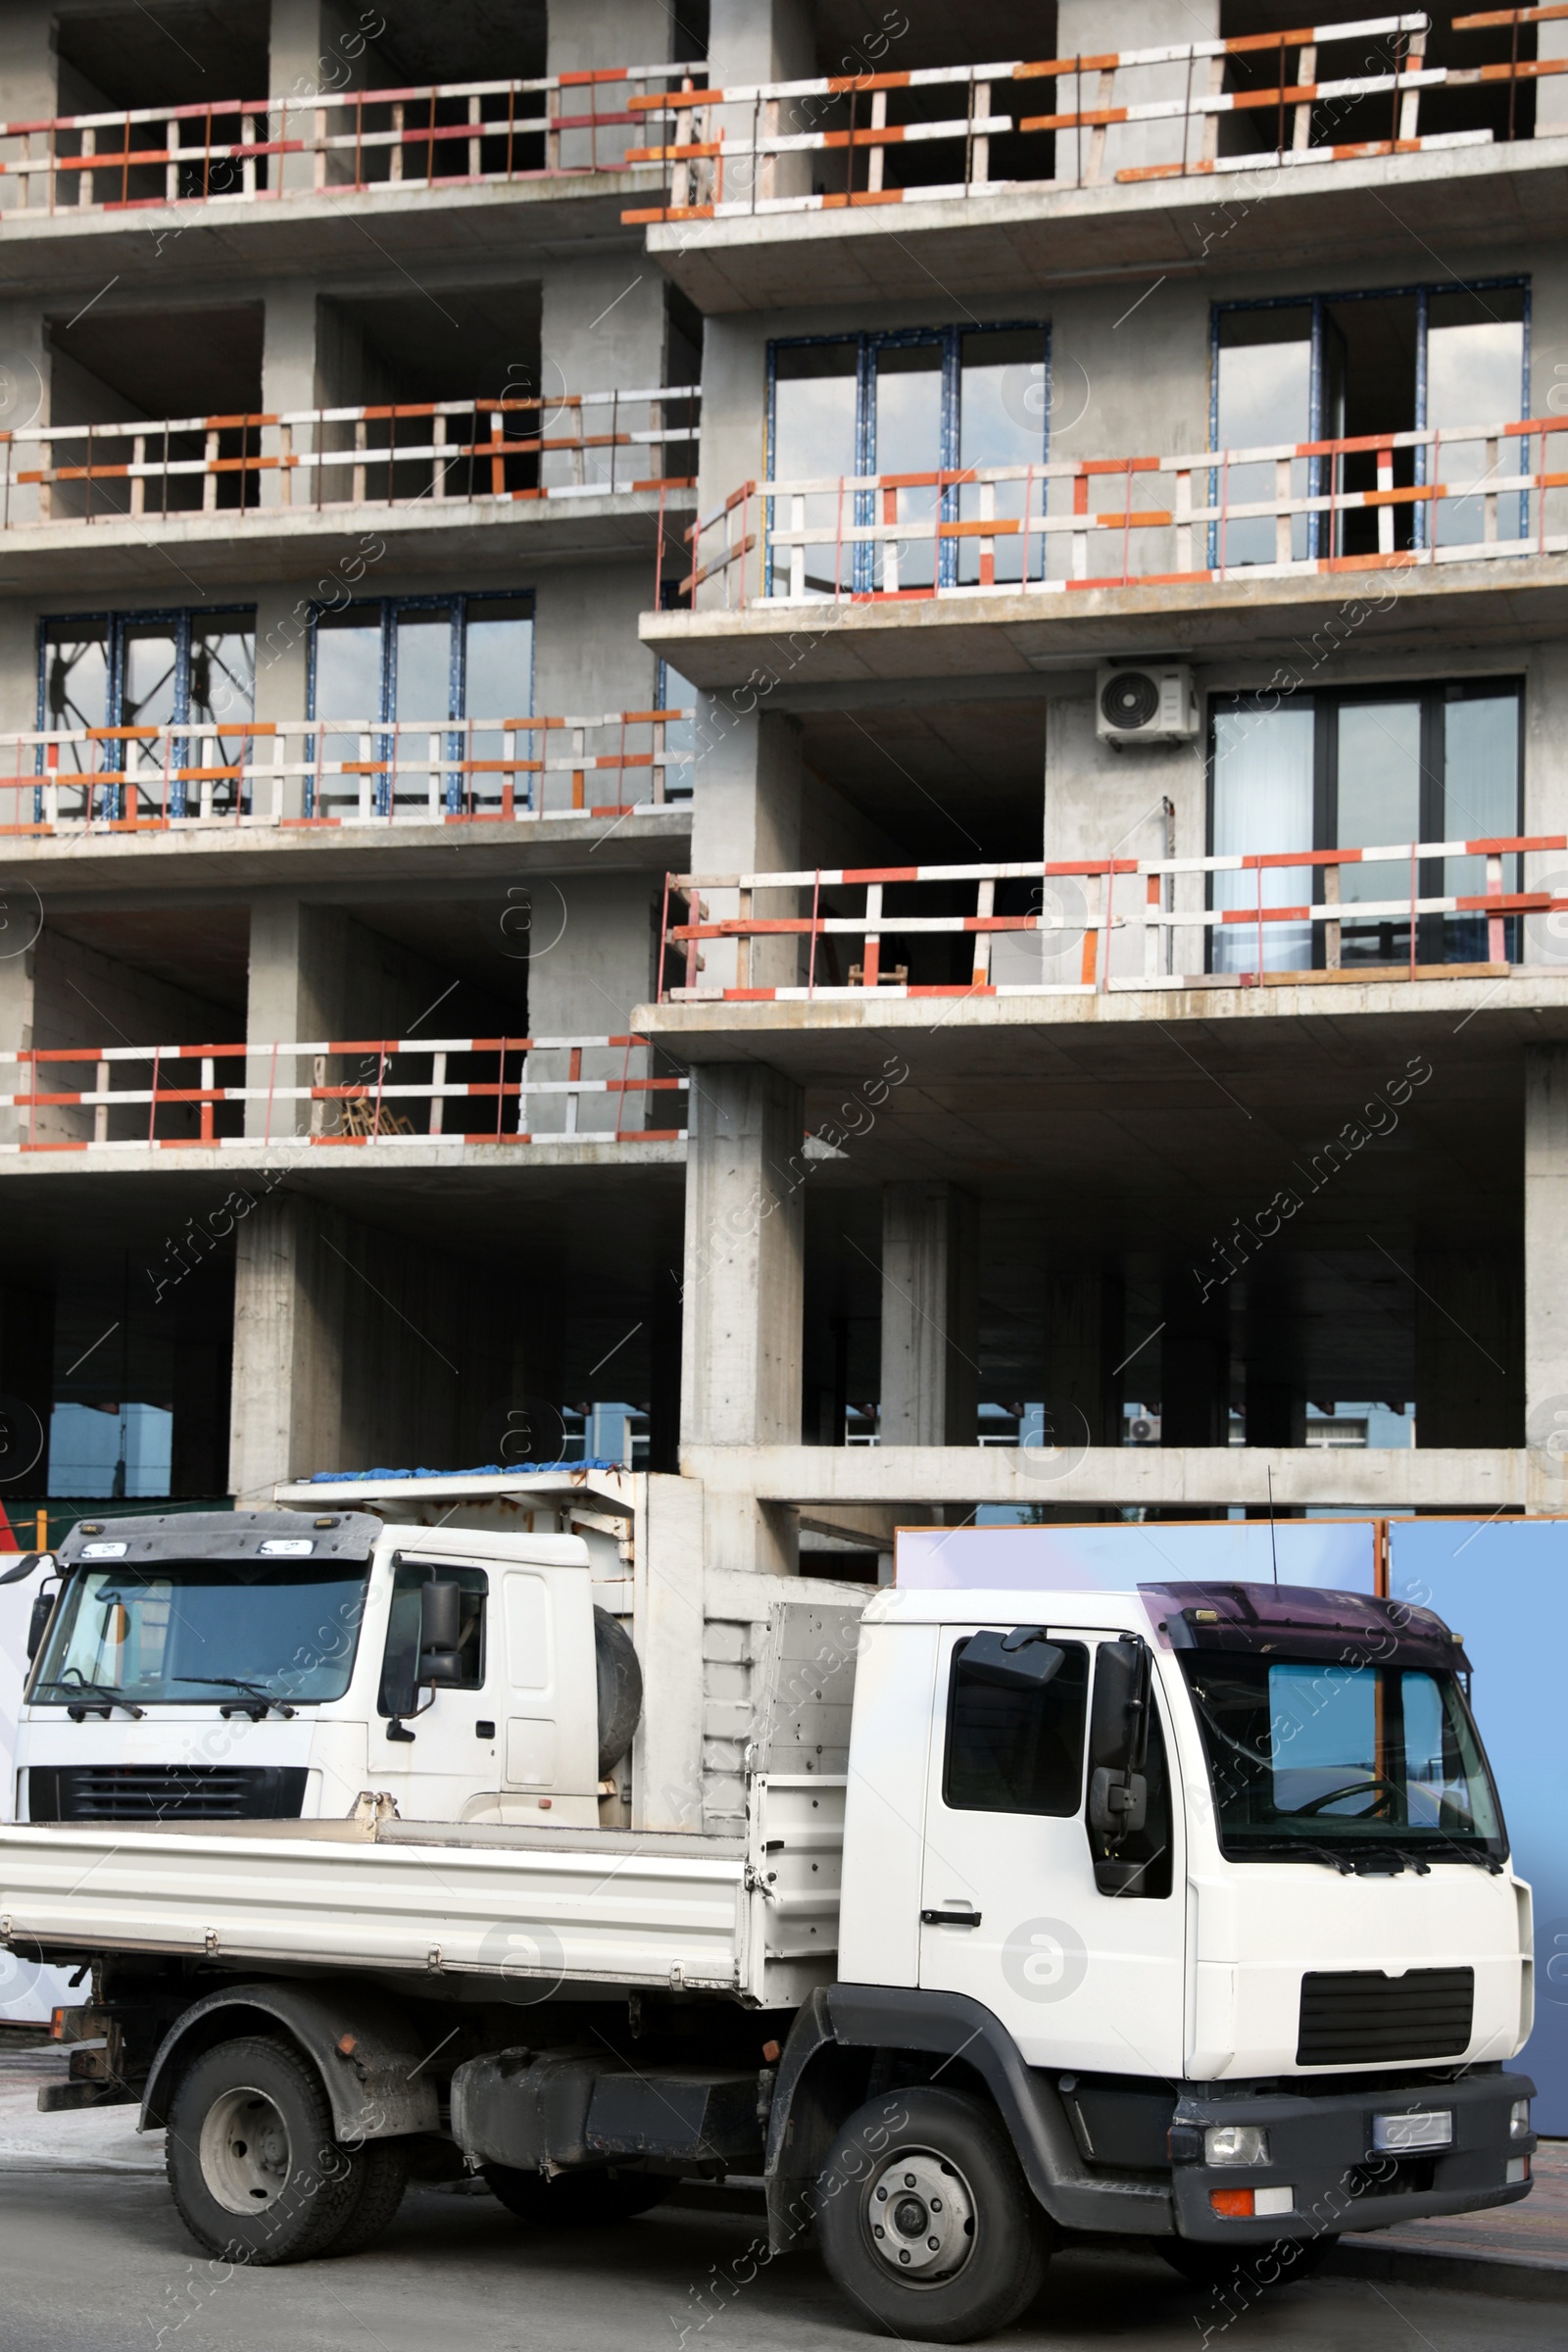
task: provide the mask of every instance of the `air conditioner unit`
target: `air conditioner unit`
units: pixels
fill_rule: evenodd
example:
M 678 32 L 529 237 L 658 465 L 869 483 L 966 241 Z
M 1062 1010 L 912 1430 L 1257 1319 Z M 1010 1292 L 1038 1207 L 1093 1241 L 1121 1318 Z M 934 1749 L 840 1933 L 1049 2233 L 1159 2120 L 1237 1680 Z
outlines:
M 1193 739 L 1199 731 L 1199 706 L 1191 668 L 1184 664 L 1102 667 L 1097 678 L 1097 737 L 1114 744 L 1182 742 Z

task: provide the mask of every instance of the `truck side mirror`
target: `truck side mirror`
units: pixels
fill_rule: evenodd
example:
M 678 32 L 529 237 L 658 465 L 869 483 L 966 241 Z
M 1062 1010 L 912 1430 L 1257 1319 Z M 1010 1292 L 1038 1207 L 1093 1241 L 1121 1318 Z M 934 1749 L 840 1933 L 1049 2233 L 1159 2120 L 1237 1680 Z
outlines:
M 417 1681 L 420 1686 L 453 1687 L 463 1683 L 464 1663 L 461 1648 L 462 1615 L 462 1589 L 454 1579 L 434 1579 L 420 1589 L 420 1628 Z
M 1137 1636 L 1125 1636 L 1099 1646 L 1091 1711 L 1089 1823 L 1096 1835 L 1113 1843 L 1143 1829 L 1146 1820 L 1148 1795 L 1144 1767 L 1147 1759 L 1152 1661 L 1148 1645 Z
M 45 1590 L 36 1594 L 32 1602 L 27 1631 L 25 1646 L 26 1661 L 29 1666 L 34 1662 L 48 1628 L 61 1588 L 57 1585 L 53 1590 Z
M 1064 1651 L 1048 1642 L 1041 1627 L 1019 1627 L 1004 1635 L 989 1630 L 976 1634 L 963 1646 L 961 1654 L 963 1676 L 984 1686 L 1022 1692 L 1036 1692 L 1045 1689 L 1064 1664 Z

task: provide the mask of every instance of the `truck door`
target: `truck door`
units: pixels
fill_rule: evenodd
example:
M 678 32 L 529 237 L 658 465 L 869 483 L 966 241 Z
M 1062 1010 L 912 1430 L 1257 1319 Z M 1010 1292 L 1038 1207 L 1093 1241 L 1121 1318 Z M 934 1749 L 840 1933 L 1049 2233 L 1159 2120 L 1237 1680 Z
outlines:
M 403 1555 L 396 1563 L 378 1695 L 378 1721 L 369 1738 L 372 1784 L 393 1793 L 403 1818 L 435 1821 L 462 1819 L 466 1801 L 475 1790 L 495 1788 L 499 1706 L 489 1693 L 503 1682 L 491 1655 L 497 1647 L 490 1622 L 489 1579 L 485 1570 L 444 1557 L 419 1559 Z M 434 1580 L 457 1584 L 460 1596 L 456 1656 L 439 1688 L 420 1688 L 417 1681 L 422 1588 Z
M 1149 1823 L 1127 1857 L 1145 1868 L 1118 1872 L 1120 1891 L 1101 1891 L 1086 1814 L 1086 1755 L 1089 1703 L 1098 1648 L 1109 1635 L 1046 1629 L 1063 1663 L 1043 1689 L 1001 1690 L 964 1671 L 964 1649 L 976 1628 L 944 1628 L 935 1691 L 921 1902 L 920 1984 L 968 1994 L 1002 2019 L 1029 2063 L 1068 2065 L 1122 2075 L 1175 2075 L 1181 2073 L 1185 1961 L 1185 1911 L 1179 1803 L 1173 1800 L 1165 1727 L 1156 1720 L 1149 1740 Z

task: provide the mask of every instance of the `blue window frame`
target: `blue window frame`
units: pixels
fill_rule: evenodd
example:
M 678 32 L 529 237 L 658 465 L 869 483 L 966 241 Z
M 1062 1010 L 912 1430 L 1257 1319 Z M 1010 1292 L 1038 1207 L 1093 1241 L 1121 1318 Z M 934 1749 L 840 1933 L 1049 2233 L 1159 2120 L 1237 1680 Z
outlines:
M 1513 276 L 1221 303 L 1211 307 L 1210 447 L 1215 449 L 1341 439 L 1378 432 L 1479 425 L 1530 416 L 1531 281 Z M 1469 543 L 1484 536 L 1478 498 L 1396 506 L 1396 548 L 1421 549 Z M 1292 546 L 1295 559 L 1371 552 L 1376 543 L 1376 514 L 1366 512 L 1334 517 L 1322 514 L 1295 518 Z M 1375 452 L 1337 457 L 1312 456 L 1293 466 L 1295 495 L 1323 496 L 1334 488 L 1375 487 Z M 1226 523 L 1210 523 L 1208 565 L 1274 562 L 1274 524 L 1264 516 Z M 1230 468 L 1226 496 L 1233 505 L 1271 498 L 1273 467 Z M 1485 444 L 1458 443 L 1442 467 L 1450 483 L 1485 474 Z M 1395 485 L 1423 487 L 1431 478 L 1426 448 L 1395 452 Z M 1528 444 L 1516 445 L 1509 470 L 1527 471 Z M 1527 536 L 1529 498 L 1518 499 L 1518 535 Z M 1211 474 L 1210 505 L 1219 503 L 1219 475 Z
M 1050 327 L 1045 321 L 1013 321 L 776 340 L 767 347 L 767 473 L 770 479 L 945 471 L 967 466 L 1043 463 L 1049 447 Z M 856 542 L 849 564 L 844 562 L 836 498 L 815 495 L 807 499 L 807 525 L 821 532 L 806 549 L 807 594 L 866 593 L 882 585 L 878 545 Z M 952 586 L 979 577 L 976 542 L 944 539 L 934 564 L 930 537 L 918 534 L 900 554 L 901 587 Z M 904 515 L 956 520 L 979 514 L 977 484 L 906 490 Z M 997 579 L 1021 577 L 1022 541 L 1009 534 L 997 547 Z M 998 484 L 996 514 L 1022 513 L 1021 484 Z M 857 493 L 853 520 L 861 526 L 874 521 L 875 493 Z M 786 567 L 776 560 L 768 594 L 788 594 Z M 1043 544 L 1030 550 L 1031 572 L 1045 564 Z
M 191 726 L 192 732 L 220 736 L 225 721 L 249 721 L 254 714 L 255 610 L 252 606 L 45 616 L 38 624 L 37 730 L 53 734 L 93 728 Z M 99 747 L 103 784 L 80 788 L 81 807 L 70 812 L 104 821 L 140 813 L 182 817 L 188 812 L 186 784 L 165 778 L 165 745 L 114 742 Z M 237 787 L 230 781 L 215 788 L 214 805 L 220 811 L 235 807 Z M 188 738 L 172 738 L 173 768 L 194 764 Z M 220 764 L 230 764 L 232 746 L 224 745 Z M 39 770 L 48 763 L 40 746 Z
M 313 720 L 358 722 L 369 729 L 386 723 L 528 716 L 533 707 L 533 598 L 528 592 L 489 591 L 364 600 L 313 610 L 310 642 L 308 716 Z M 459 813 L 467 802 L 499 796 L 500 778 L 472 778 L 466 793 L 464 770 L 455 767 L 444 778 L 443 799 L 448 812 Z M 375 812 L 389 814 L 398 796 L 397 776 L 390 765 L 376 778 Z M 501 735 L 474 736 L 471 758 L 500 758 Z M 395 760 L 395 737 L 377 735 L 377 760 Z M 462 760 L 464 736 L 447 737 L 448 756 Z M 308 791 L 306 814 L 323 814 Z M 415 799 L 427 797 L 422 781 Z

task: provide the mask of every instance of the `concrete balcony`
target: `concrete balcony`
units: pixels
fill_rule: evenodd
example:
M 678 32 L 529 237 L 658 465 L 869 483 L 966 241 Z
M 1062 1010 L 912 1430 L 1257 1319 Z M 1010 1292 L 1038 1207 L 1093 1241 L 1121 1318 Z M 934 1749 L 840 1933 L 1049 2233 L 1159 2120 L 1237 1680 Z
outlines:
M 520 546 L 533 558 L 624 553 L 630 533 L 656 557 L 693 510 L 699 392 L 680 386 L 521 399 L 463 400 L 22 427 L 6 437 L 0 480 L 0 562 L 13 588 L 81 593 L 145 589 L 149 538 L 197 585 L 264 584 L 345 563 L 352 583 L 391 551 L 406 564 L 448 565 L 501 560 Z M 345 536 L 361 540 L 345 559 Z
M 807 658 L 813 682 L 927 679 L 935 675 L 1024 675 L 1118 654 L 1290 661 L 1300 670 L 1303 640 L 1343 646 L 1374 615 L 1380 657 L 1455 641 L 1486 648 L 1559 633 L 1568 619 L 1562 422 L 1544 417 L 1253 448 L 1059 460 L 896 474 L 744 482 L 693 525 L 688 610 L 645 613 L 641 634 L 700 687 L 779 681 Z M 1362 470 L 1376 486 L 1347 486 Z
M 265 722 L 198 715 L 180 724 L 26 732 L 0 737 L 0 839 L 6 871 L 25 889 L 91 893 L 134 882 L 137 890 L 266 887 L 311 877 L 336 884 L 450 873 L 455 847 L 475 883 L 532 869 L 567 873 L 666 869 L 670 852 L 690 838 L 692 753 L 681 739 L 691 713 L 672 709 L 574 716 L 387 720 L 368 717 Z
M 128 288 L 171 272 L 219 275 L 240 256 L 250 270 L 359 266 L 369 226 L 404 259 L 422 253 L 432 264 L 515 248 L 519 236 L 574 239 L 613 229 L 625 205 L 657 192 L 660 176 L 647 166 L 626 167 L 624 151 L 644 118 L 628 110 L 627 97 L 682 80 L 687 67 L 632 67 L 516 79 L 485 79 L 126 109 L 0 123 L 0 285 L 67 284 L 113 267 Z
M 1513 235 L 1561 233 L 1564 110 L 1560 27 L 1496 12 L 1440 23 L 1415 13 L 1099 54 L 899 70 L 639 96 L 633 104 L 664 136 L 640 153 L 670 172 L 663 203 L 625 214 L 648 228 L 650 252 L 706 313 L 833 302 L 930 301 L 933 280 L 982 302 L 1071 279 L 1200 270 L 1216 245 L 1227 267 L 1289 270 L 1309 261 L 1409 258 L 1412 205 L 1427 235 L 1448 252 Z M 1090 40 L 1101 30 L 1090 11 L 1082 28 Z M 1263 14 L 1237 8 L 1233 24 Z

